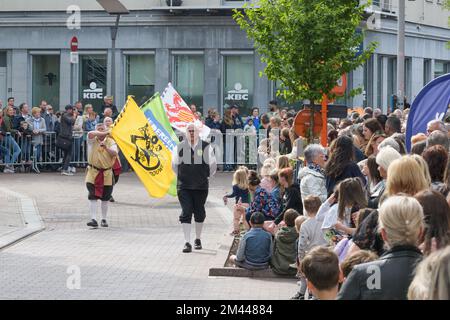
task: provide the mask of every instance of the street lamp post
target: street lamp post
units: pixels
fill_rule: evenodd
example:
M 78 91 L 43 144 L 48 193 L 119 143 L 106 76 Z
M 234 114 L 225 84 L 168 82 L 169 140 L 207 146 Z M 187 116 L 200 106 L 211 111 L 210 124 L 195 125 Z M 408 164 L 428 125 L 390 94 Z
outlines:
M 397 101 L 399 107 L 402 111 L 404 106 L 405 84 L 405 38 L 405 0 L 399 0 L 398 15 L 398 26 L 397 49 Z
M 107 13 L 111 15 L 115 15 L 116 17 L 115 25 L 111 27 L 111 38 L 112 42 L 111 51 L 112 55 L 111 60 L 111 94 L 115 99 L 115 84 L 116 80 L 115 69 L 115 57 L 116 41 L 119 24 L 120 16 L 124 14 L 129 14 L 129 10 L 118 0 L 96 0 L 104 9 Z

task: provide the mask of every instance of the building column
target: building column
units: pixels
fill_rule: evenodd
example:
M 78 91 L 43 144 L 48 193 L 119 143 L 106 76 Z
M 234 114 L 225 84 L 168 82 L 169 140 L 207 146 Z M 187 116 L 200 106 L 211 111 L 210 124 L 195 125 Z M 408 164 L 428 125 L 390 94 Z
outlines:
M 70 50 L 66 50 L 62 49 L 60 53 L 60 73 L 59 77 L 60 83 L 60 87 L 59 91 L 60 97 L 60 106 L 53 106 L 55 110 L 63 110 L 66 105 L 73 103 L 77 100 L 77 96 L 74 96 L 74 92 L 73 87 L 76 79 L 72 79 L 72 68 L 77 68 L 79 64 L 70 64 Z M 72 91 L 72 96 L 70 95 Z
M 28 54 L 27 50 L 17 49 L 12 50 L 11 65 L 10 72 L 11 70 L 11 93 L 7 94 L 15 98 L 15 104 L 18 105 L 23 102 L 27 102 L 31 106 L 31 88 L 28 88 L 28 70 L 29 66 L 28 59 Z
M 435 59 L 431 59 L 430 65 L 429 76 L 430 81 L 432 81 L 435 77 L 434 78 L 435 64 Z
M 220 61 L 219 51 L 216 49 L 207 49 L 204 53 L 204 62 L 205 66 L 204 83 L 203 105 L 204 115 L 208 109 L 213 107 L 217 109 L 220 114 L 223 113 L 221 100 L 220 95 L 221 90 L 220 71 L 221 70 Z
M 381 80 L 382 90 L 381 94 L 382 100 L 382 110 L 384 114 L 386 114 L 388 109 L 389 102 L 388 91 L 388 59 L 390 59 L 386 56 L 383 56 L 382 61 L 382 76 Z
M 412 103 L 417 95 L 423 87 L 424 63 L 424 59 L 422 58 L 412 57 L 411 60 L 411 98 L 412 96 L 411 103 Z
M 115 85 L 115 93 L 116 97 L 114 97 L 114 103 L 120 111 L 124 105 L 126 101 L 126 91 L 125 85 L 126 87 L 125 68 L 125 60 L 124 62 L 125 57 L 122 53 L 121 49 L 116 49 L 116 53 L 115 62 L 116 66 L 115 73 L 116 80 Z
M 155 91 L 158 92 L 163 93 L 169 82 L 171 77 L 170 74 L 170 58 L 169 49 L 163 49 L 159 48 L 161 49 L 156 49 L 155 54 L 155 74 L 157 75 L 155 81 Z
M 378 76 L 379 78 L 378 69 L 378 54 L 373 54 L 372 58 L 373 60 L 373 70 L 372 89 L 372 105 L 375 107 L 373 108 L 380 107 L 378 103 Z

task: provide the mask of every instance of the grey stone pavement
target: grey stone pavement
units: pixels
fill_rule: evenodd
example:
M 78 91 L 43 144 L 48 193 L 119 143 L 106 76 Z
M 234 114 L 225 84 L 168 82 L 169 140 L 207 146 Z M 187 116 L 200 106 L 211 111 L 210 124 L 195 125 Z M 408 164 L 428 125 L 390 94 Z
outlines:
M 24 226 L 23 220 L 21 214 L 20 204 L 18 199 L 6 193 L 0 192 L 0 237 L 4 237 L 9 235 L 14 232 L 20 229 Z M 0 185 L 2 185 L 2 180 L 0 180 Z
M 8 188 L 34 200 L 45 224 L 45 230 L 0 251 L 0 299 L 205 299 L 288 299 L 296 290 L 296 281 L 287 279 L 258 279 L 208 276 L 209 267 L 218 266 L 226 261 L 218 254 L 224 243 L 231 242 L 231 213 L 221 200 L 222 196 L 231 189 L 231 174 L 219 173 L 212 180 L 207 206 L 207 215 L 202 242 L 205 249 L 184 255 L 181 251 L 184 243 L 182 231 L 178 221 L 180 209 L 176 198 L 168 197 L 157 199 L 149 198 L 144 188 L 133 173 L 123 174 L 114 191 L 116 202 L 110 204 L 109 220 L 110 228 L 91 230 L 85 224 L 89 220 L 87 194 L 84 183 L 84 176 L 81 172 L 72 178 L 53 173 L 37 175 L 26 174 L 0 175 L 0 188 Z M 21 220 L 15 199 L 7 197 L 0 192 L 0 234 L 21 226 Z M 72 281 L 79 271 L 80 289 L 73 288 Z

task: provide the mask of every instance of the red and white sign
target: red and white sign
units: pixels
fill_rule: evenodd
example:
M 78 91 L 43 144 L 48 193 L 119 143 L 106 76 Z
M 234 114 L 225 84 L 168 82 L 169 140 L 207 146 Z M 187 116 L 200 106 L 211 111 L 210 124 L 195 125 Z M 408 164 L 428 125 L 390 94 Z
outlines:
M 71 52 L 77 52 L 78 50 L 78 40 L 76 36 L 72 37 L 72 38 L 70 42 Z
M 79 60 L 78 49 L 78 41 L 77 37 L 73 36 L 70 42 L 71 53 L 70 51 L 70 62 L 73 64 L 78 64 Z
M 196 117 L 177 91 L 173 87 L 170 82 L 167 87 L 164 91 L 161 97 L 164 105 L 164 107 L 170 123 L 174 128 L 184 133 L 188 124 L 193 123 L 200 129 L 200 136 L 202 139 L 206 139 L 210 132 L 210 128 L 204 125 L 200 120 L 196 119 Z

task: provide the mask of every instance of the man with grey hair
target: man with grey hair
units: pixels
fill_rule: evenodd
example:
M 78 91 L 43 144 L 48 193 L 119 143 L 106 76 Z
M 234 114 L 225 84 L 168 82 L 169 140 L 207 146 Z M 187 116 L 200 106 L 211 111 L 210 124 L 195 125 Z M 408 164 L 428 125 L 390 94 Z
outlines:
M 442 145 L 448 152 L 449 148 L 449 142 L 448 137 L 446 133 L 439 130 L 434 130 L 428 137 L 426 141 L 426 148 L 428 148 L 435 145 Z
M 382 110 L 379 108 L 375 108 L 373 111 L 373 118 L 377 118 L 378 116 L 382 115 Z
M 394 138 L 390 137 L 384 140 L 379 144 L 378 149 L 380 150 L 383 148 L 388 146 L 391 147 L 398 152 L 400 152 L 400 147 L 398 143 Z
M 183 249 L 184 254 L 192 251 L 192 245 L 190 244 L 192 215 L 194 216 L 196 236 L 194 243 L 194 248 L 198 250 L 202 249 L 201 236 L 204 221 L 206 217 L 205 204 L 208 196 L 209 182 L 210 177 L 214 175 L 217 167 L 217 163 L 213 149 L 210 144 L 200 139 L 199 134 L 199 128 L 193 123 L 187 124 L 185 136 L 182 142 L 176 146 L 173 152 L 172 167 L 177 176 L 177 193 L 182 211 L 179 220 L 182 226 L 185 238 L 185 245 Z
M 429 135 L 433 132 L 438 130 L 443 132 L 446 133 L 448 132 L 445 124 L 443 121 L 436 119 L 429 121 L 427 125 L 427 135 Z
M 111 117 L 114 121 L 117 116 L 118 116 L 119 112 L 116 105 L 113 104 L 113 97 L 111 96 L 105 96 L 103 105 L 101 107 L 101 113 L 104 114 L 106 108 L 110 108 L 112 112 L 111 115 L 106 115 L 105 113 L 105 116 L 107 116 Z
M 326 153 L 324 149 L 321 145 L 317 144 L 311 144 L 306 148 L 304 152 L 305 158 L 307 165 L 300 170 L 298 177 L 300 180 L 300 188 L 303 200 L 310 195 L 319 197 L 322 202 L 326 201 L 327 196 L 326 181 L 325 177 L 324 170 L 326 159 Z

